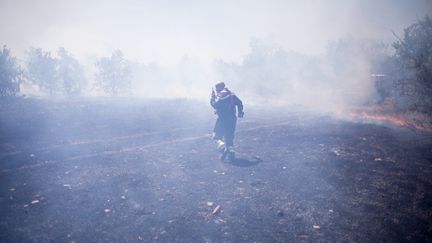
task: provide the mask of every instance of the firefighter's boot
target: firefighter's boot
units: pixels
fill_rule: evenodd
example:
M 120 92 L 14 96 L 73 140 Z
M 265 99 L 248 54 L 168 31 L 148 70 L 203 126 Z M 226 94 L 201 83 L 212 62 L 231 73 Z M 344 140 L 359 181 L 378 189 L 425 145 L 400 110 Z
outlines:
M 218 151 L 221 153 L 220 158 L 221 162 L 222 160 L 223 162 L 228 154 L 228 151 L 224 142 L 225 141 L 219 140 L 216 141 Z
M 235 151 L 233 146 L 230 146 L 226 148 L 226 152 L 227 150 L 226 154 L 227 154 L 226 156 L 228 160 L 229 161 L 231 162 L 235 160 Z

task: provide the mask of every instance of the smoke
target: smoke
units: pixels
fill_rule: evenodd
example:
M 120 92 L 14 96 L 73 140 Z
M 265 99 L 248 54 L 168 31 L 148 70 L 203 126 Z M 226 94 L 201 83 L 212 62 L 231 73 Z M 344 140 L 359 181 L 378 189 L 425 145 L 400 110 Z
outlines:
M 288 51 L 270 39 L 252 38 L 249 43 L 249 52 L 241 58 L 240 62 L 229 62 L 221 59 L 207 60 L 197 57 L 185 56 L 177 63 L 169 65 L 163 65 L 155 62 L 146 64 L 139 61 L 128 61 L 132 78 L 129 91 L 124 94 L 144 98 L 167 98 L 171 99 L 182 98 L 203 101 L 208 101 L 212 86 L 219 81 L 224 81 L 230 89 L 249 104 L 256 105 L 287 106 L 298 106 L 325 111 L 338 111 L 372 102 L 377 95 L 372 74 L 380 72 L 379 67 L 390 54 L 390 47 L 380 42 L 369 40 L 347 39 L 329 43 L 324 53 L 320 55 L 308 55 L 292 51 Z M 94 78 L 96 58 L 88 58 L 83 66 L 87 78 L 90 82 L 88 89 L 81 91 L 84 96 L 98 96 L 104 93 L 95 88 Z
M 138 63 L 134 64 L 134 95 L 155 98 L 174 98 L 178 97 L 191 99 L 208 100 L 211 87 L 218 81 L 223 81 L 239 96 L 247 100 L 248 104 L 293 105 L 328 111 L 333 111 L 365 104 L 372 101 L 376 95 L 374 80 L 370 75 L 375 71 L 377 64 L 389 54 L 387 46 L 377 41 L 347 39 L 329 44 L 324 55 L 307 55 L 295 52 L 290 52 L 268 39 L 253 38 L 249 44 L 250 52 L 243 57 L 241 62 L 229 62 L 222 60 L 205 61 L 195 57 L 184 57 L 177 65 L 163 66 L 154 63 L 146 65 Z
M 129 0 L 121 2 L 115 1 L 75 1 L 71 3 L 61 3 L 52 0 L 30 1 L 15 1 L 5 0 L 0 2 L 0 42 L 8 45 L 22 61 L 26 58 L 22 53 L 30 46 L 40 47 L 44 50 L 54 53 L 57 47 L 65 47 L 84 67 L 89 89 L 84 91 L 83 95 L 102 95 L 100 91 L 93 89 L 95 65 L 99 58 L 109 56 L 113 50 L 119 49 L 130 62 L 133 77 L 130 94 L 138 97 L 159 98 L 186 98 L 207 101 L 212 85 L 218 81 L 225 81 L 232 90 L 250 104 L 297 105 L 323 110 L 337 110 L 364 104 L 376 99 L 376 92 L 371 74 L 379 72 L 379 63 L 388 53 L 388 49 L 379 42 L 390 43 L 395 40 L 390 31 L 400 34 L 405 27 L 432 10 L 432 4 L 426 0 L 406 1 L 372 1 L 336 0 L 328 2 L 312 1 L 224 1 L 216 2 L 191 0 L 174 3 L 163 1 L 154 2 Z M 27 90 L 37 90 L 33 85 Z
M 211 62 L 207 62 L 195 57 L 183 57 L 176 65 L 162 65 L 155 63 L 148 64 L 136 63 L 133 64 L 133 72 L 134 76 L 133 83 L 133 95 L 140 97 L 151 98 L 183 98 L 195 100 L 203 100 L 207 99 L 211 88 L 216 79 L 216 74 Z
M 253 37 L 265 38 L 271 36 L 285 49 L 307 54 L 320 54 L 324 51 L 328 42 L 346 37 L 378 39 L 391 42 L 394 38 L 390 32 L 402 33 L 403 28 L 414 22 L 418 18 L 432 11 L 432 3 L 428 0 L 397 1 L 391 0 L 372 1 L 343 0 L 321 1 L 310 0 L 300 1 L 288 0 L 254 1 L 203 1 L 189 0 L 173 3 L 169 1 L 145 1 L 129 0 L 123 1 L 79 0 L 73 1 L 37 0 L 1 0 L 0 5 L 0 44 L 6 44 L 21 57 L 29 46 L 39 47 L 45 50 L 54 52 L 57 47 L 63 46 L 82 61 L 88 55 L 106 56 L 116 49 L 122 50 L 127 57 L 146 63 L 155 62 L 165 65 L 177 63 L 182 56 L 196 56 L 207 60 L 222 59 L 231 62 L 239 62 L 248 51 L 247 42 Z

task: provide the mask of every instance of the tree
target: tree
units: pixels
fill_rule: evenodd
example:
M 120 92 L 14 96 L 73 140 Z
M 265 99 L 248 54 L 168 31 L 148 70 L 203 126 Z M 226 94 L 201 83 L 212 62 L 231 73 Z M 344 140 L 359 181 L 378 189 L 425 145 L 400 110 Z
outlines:
M 57 60 L 51 56 L 50 52 L 45 52 L 40 48 L 31 48 L 28 52 L 27 68 L 28 74 L 30 81 L 39 86 L 43 91 L 48 92 L 50 96 L 60 89 L 60 85 L 58 81 L 57 72 Z
M 130 90 L 131 82 L 131 68 L 129 62 L 125 60 L 121 50 L 117 50 L 112 53 L 111 57 L 104 57 L 100 59 L 96 62 L 97 71 L 96 76 L 96 86 L 100 88 L 107 93 L 111 95 L 116 96 L 120 93 Z
M 425 16 L 424 18 L 419 20 L 405 29 L 403 39 L 399 38 L 393 45 L 395 52 L 394 60 L 396 69 L 393 73 L 393 76 L 396 81 L 398 92 L 404 99 L 408 109 L 411 109 L 432 114 L 432 21 L 429 16 Z
M 9 49 L 4 45 L 2 50 L 0 50 L 0 96 L 15 96 L 19 91 L 20 83 L 24 80 L 23 72 L 22 68 L 17 64 L 16 58 L 11 56 Z
M 75 58 L 62 47 L 57 50 L 58 58 L 57 63 L 58 67 L 57 71 L 58 71 L 57 77 L 59 80 L 63 88 L 63 92 L 67 95 L 70 96 L 79 94 L 82 90 L 86 83 L 86 79 L 84 73 L 83 68 Z

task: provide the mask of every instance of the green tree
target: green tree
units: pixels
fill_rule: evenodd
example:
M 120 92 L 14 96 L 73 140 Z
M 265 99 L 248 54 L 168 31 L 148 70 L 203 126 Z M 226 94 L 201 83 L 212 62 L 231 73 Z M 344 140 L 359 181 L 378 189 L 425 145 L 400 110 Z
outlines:
M 432 114 L 432 21 L 428 15 L 405 29 L 403 38 L 399 38 L 393 45 L 395 52 L 394 60 L 395 64 L 396 85 L 399 92 L 398 92 L 404 99 L 408 103 L 407 108 L 416 110 Z
M 62 47 L 57 50 L 58 58 L 57 63 L 58 67 L 57 70 L 58 72 L 57 77 L 62 85 L 63 91 L 66 95 L 70 96 L 80 94 L 87 82 L 85 77 L 83 68 L 75 58 Z
M 19 91 L 20 84 L 24 79 L 23 71 L 21 67 L 17 63 L 16 58 L 11 56 L 10 50 L 4 45 L 2 50 L 0 50 L 0 96 L 15 96 Z
M 44 91 L 48 93 L 51 96 L 59 90 L 61 86 L 58 80 L 57 71 L 57 60 L 51 56 L 50 52 L 45 52 L 40 48 L 31 48 L 28 52 L 27 69 L 29 80 L 40 87 Z
M 96 63 L 97 70 L 96 75 L 96 86 L 100 88 L 105 92 L 111 95 L 116 96 L 121 93 L 129 91 L 131 86 L 131 67 L 128 61 L 124 59 L 123 53 L 119 50 L 117 50 L 112 53 L 111 57 L 104 57 L 99 59 Z

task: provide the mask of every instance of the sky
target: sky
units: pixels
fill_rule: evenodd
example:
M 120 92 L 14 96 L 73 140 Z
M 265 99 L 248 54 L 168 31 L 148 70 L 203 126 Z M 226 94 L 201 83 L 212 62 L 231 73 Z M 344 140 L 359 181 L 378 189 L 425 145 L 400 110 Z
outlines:
M 239 62 L 250 50 L 250 42 L 252 38 L 262 38 L 273 42 L 287 50 L 315 56 L 323 52 L 330 41 L 346 38 L 375 39 L 390 42 L 395 41 L 392 30 L 401 36 L 403 29 L 432 11 L 432 0 L 313 0 L 293 1 L 289 0 L 245 1 L 225 0 L 211 1 L 201 0 L 169 1 L 165 0 L 151 1 L 125 0 L 121 1 L 103 0 L 76 0 L 72 1 L 60 0 L 0 0 L 0 44 L 8 46 L 19 58 L 31 46 L 53 51 L 60 47 L 64 47 L 79 59 L 108 55 L 115 49 L 121 49 L 127 58 L 147 63 L 153 62 L 163 64 L 175 63 L 185 56 L 209 60 L 219 59 L 229 62 Z

